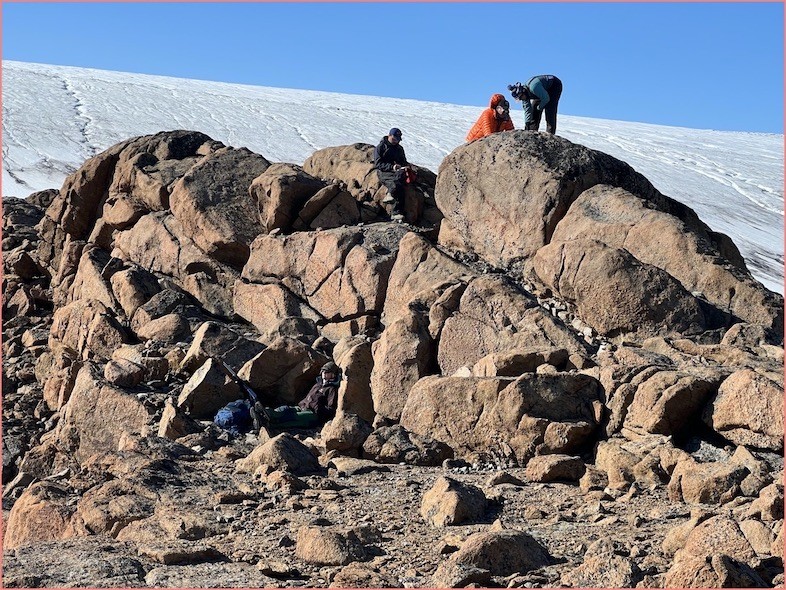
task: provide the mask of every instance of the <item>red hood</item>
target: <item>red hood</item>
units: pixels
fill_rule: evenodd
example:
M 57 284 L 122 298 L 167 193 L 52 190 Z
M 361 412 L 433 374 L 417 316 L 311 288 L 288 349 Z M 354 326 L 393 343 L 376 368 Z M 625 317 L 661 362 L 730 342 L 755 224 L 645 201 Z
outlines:
M 504 96 L 504 95 L 498 93 L 493 95 L 492 96 L 490 100 L 490 108 L 494 109 L 497 105 L 506 100 Z

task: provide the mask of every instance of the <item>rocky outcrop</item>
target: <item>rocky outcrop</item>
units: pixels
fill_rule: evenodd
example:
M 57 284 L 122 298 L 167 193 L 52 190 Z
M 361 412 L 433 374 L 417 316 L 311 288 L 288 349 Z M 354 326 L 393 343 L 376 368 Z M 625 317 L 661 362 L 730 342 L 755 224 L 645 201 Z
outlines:
M 765 326 L 776 343 L 783 340 L 783 299 L 752 279 L 735 247 L 727 237 L 710 230 L 691 209 L 659 193 L 645 178 L 621 161 L 554 136 L 515 131 L 493 135 L 457 148 L 441 163 L 435 195 L 439 207 L 447 213 L 440 241 L 469 250 L 495 265 L 533 270 L 538 278 L 566 298 L 591 308 L 593 298 L 606 296 L 607 312 L 619 305 L 624 309 L 657 295 L 642 314 L 646 330 L 656 328 L 665 335 L 673 326 L 659 318 L 679 301 L 689 314 L 681 321 L 698 322 L 693 330 L 716 324 L 727 326 L 735 322 L 727 314 Z M 618 324 L 621 332 L 637 331 L 630 321 L 624 327 L 603 314 L 593 317 L 584 319 L 602 333 L 613 330 L 612 323 Z M 587 287 L 592 282 L 610 286 L 600 292 Z M 709 305 L 692 300 L 699 292 Z
M 457 308 L 444 323 L 439 343 L 438 362 L 443 374 L 449 375 L 462 366 L 470 367 L 486 355 L 516 348 L 564 348 L 571 352 L 581 353 L 586 351 L 586 345 L 576 334 L 543 310 L 530 295 L 501 277 L 479 277 L 468 284 L 459 300 Z
M 90 159 L 58 189 L 3 203 L 3 503 L 9 514 L 3 559 L 5 580 L 23 586 L 395 586 L 756 585 L 782 585 L 783 494 L 782 349 L 778 335 L 783 300 L 752 280 L 730 239 L 709 230 L 690 209 L 663 196 L 625 163 L 551 135 L 514 131 L 461 146 L 445 159 L 438 179 L 424 168 L 405 194 L 406 224 L 391 223 L 368 143 L 326 148 L 299 166 L 220 144 L 198 132 L 176 131 L 129 139 Z M 325 425 L 283 430 L 271 424 L 237 434 L 212 423 L 219 407 L 248 396 L 269 407 L 300 402 L 328 360 L 341 368 L 337 415 Z M 67 572 L 50 555 L 78 564 Z
M 249 190 L 252 181 L 271 165 L 265 158 L 244 148 L 238 149 L 227 147 L 220 149 L 206 157 L 191 168 L 174 186 L 170 198 L 170 205 L 173 215 L 182 225 L 185 233 L 200 249 L 213 258 L 237 268 L 242 268 L 248 258 L 250 244 L 262 230 L 255 201 Z
M 643 265 L 649 265 L 661 269 L 691 293 L 698 292 L 719 310 L 729 311 L 737 317 L 766 327 L 782 335 L 783 315 L 783 303 L 781 298 L 765 289 L 751 277 L 739 252 L 729 238 L 712 231 L 697 219 L 693 211 L 677 212 L 672 204 L 669 208 L 662 207 L 660 198 L 654 200 L 644 195 L 605 185 L 597 185 L 581 194 L 571 206 L 565 216 L 558 224 L 552 237 L 552 242 L 561 243 L 587 239 L 598 240 L 610 248 L 623 249 Z
M 517 379 L 493 378 L 427 377 L 418 381 L 411 391 L 401 417 L 401 424 L 416 434 L 430 436 L 462 452 L 495 452 L 524 464 L 538 452 L 546 447 L 546 433 L 554 423 L 583 423 L 589 427 L 579 429 L 583 434 L 577 442 L 587 444 L 600 419 L 599 385 L 593 378 L 582 375 L 565 373 L 554 375 L 526 374 Z M 561 450 L 557 445 L 548 446 L 548 451 L 554 453 Z
M 499 133 L 459 147 L 446 157 L 440 166 L 435 193 L 437 204 L 446 216 L 445 220 L 463 239 L 465 246 L 493 264 L 502 266 L 531 257 L 543 246 L 550 243 L 557 224 L 582 192 L 600 183 L 621 187 L 650 198 L 655 197 L 656 191 L 648 181 L 626 164 L 608 155 L 588 149 L 557 136 L 515 131 L 511 133 Z

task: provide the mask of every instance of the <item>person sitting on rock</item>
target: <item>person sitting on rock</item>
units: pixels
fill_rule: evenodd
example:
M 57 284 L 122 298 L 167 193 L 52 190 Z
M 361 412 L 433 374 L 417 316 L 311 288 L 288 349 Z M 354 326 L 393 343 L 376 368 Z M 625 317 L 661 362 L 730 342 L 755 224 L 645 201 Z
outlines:
M 301 402 L 296 406 L 280 406 L 274 409 L 266 409 L 257 404 L 255 409 L 262 417 L 262 425 L 273 427 L 277 429 L 294 428 L 308 428 L 323 424 L 335 416 L 338 402 L 338 390 L 341 379 L 341 372 L 335 363 L 331 361 L 323 365 L 315 383 Z
M 497 132 L 511 130 L 515 129 L 509 114 L 509 109 L 510 105 L 503 95 L 498 93 L 492 95 L 490 99 L 489 108 L 484 110 L 470 130 L 466 138 L 467 143 L 482 138 Z
M 545 110 L 546 128 L 548 133 L 555 134 L 557 123 L 557 112 L 559 100 L 563 89 L 562 82 L 558 77 L 551 75 L 539 75 L 531 78 L 524 84 L 518 83 L 507 86 L 515 100 L 522 102 L 522 106 L 525 113 L 525 130 L 531 130 L 538 131 L 542 114 Z
M 407 162 L 404 150 L 400 143 L 402 139 L 401 129 L 393 127 L 389 132 L 387 136 L 383 137 L 374 150 L 374 166 L 378 173 L 381 181 L 388 188 L 388 195 L 382 203 L 393 203 L 392 220 L 399 222 L 404 221 L 403 208 L 405 188 L 406 184 L 413 182 L 416 176 L 416 168 Z

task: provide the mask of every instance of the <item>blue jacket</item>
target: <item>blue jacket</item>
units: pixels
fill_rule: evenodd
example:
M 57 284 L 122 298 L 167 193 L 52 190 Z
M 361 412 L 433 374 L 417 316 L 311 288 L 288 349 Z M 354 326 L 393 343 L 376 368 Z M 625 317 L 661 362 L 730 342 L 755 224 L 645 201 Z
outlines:
M 528 123 L 534 121 L 533 108 L 543 111 L 551 99 L 548 93 L 557 78 L 552 75 L 539 75 L 531 78 L 523 87 L 526 93 L 522 101 L 522 106 L 525 113 L 525 119 Z M 532 106 L 531 100 L 535 100 L 539 101 L 536 106 Z

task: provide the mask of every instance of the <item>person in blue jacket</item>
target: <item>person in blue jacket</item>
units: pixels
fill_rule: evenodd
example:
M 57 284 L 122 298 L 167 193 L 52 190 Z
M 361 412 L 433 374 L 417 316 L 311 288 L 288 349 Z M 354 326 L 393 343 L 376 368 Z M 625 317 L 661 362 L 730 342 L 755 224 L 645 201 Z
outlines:
M 556 134 L 558 104 L 563 88 L 562 81 L 554 75 L 539 75 L 531 77 L 525 84 L 518 83 L 507 86 L 514 99 L 522 102 L 522 106 L 525 113 L 525 129 L 538 131 L 542 114 L 545 110 L 546 128 L 548 133 Z

